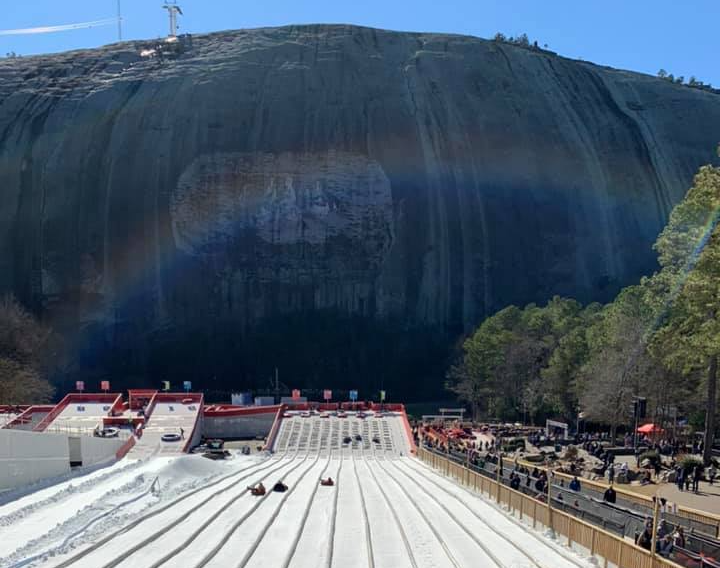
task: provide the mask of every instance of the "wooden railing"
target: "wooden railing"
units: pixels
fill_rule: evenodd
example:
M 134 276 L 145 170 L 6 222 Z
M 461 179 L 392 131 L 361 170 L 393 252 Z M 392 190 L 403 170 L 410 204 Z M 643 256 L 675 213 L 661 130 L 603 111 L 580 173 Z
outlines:
M 419 458 L 444 475 L 477 492 L 485 495 L 508 508 L 509 513 L 522 522 L 529 524 L 535 529 L 550 529 L 562 543 L 585 555 L 592 556 L 598 560 L 598 566 L 624 568 L 684 568 L 670 560 L 651 553 L 637 546 L 632 542 L 554 508 L 542 501 L 535 499 L 465 467 L 440 455 L 418 446 L 417 454 Z

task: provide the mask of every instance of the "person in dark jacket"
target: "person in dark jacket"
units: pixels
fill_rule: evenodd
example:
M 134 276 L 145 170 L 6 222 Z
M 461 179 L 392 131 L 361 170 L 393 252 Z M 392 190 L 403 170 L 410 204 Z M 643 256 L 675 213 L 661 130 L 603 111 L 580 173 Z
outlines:
M 647 550 L 651 550 L 652 546 L 652 535 L 651 530 L 645 527 L 643 531 L 638 536 L 636 540 L 636 544 L 642 548 Z
M 685 471 L 683 467 L 679 466 L 677 470 L 676 477 L 676 483 L 678 487 L 678 488 L 681 492 L 683 489 L 685 478 Z
M 702 470 L 702 466 L 698 465 L 694 469 L 693 473 L 692 482 L 693 492 L 698 493 L 699 489 L 699 483 L 702 476 L 703 471 Z
M 573 491 L 578 492 L 581 490 L 581 485 L 577 477 L 578 476 L 575 476 L 569 485 L 569 489 Z
M 603 500 L 608 503 L 615 504 L 617 496 L 616 497 L 616 492 L 611 484 L 605 491 L 603 496 Z

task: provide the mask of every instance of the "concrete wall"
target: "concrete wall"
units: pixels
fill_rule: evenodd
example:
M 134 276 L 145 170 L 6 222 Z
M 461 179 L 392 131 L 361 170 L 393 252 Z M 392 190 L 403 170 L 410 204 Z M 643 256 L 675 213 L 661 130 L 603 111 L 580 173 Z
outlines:
M 5 429 L 0 429 L 0 491 L 31 484 L 42 479 L 70 472 L 70 462 L 68 440 L 67 436 Z
M 84 467 L 112 459 L 113 460 L 118 449 L 125 443 L 126 439 L 116 438 L 97 438 L 86 436 L 80 436 L 80 456 L 82 464 Z
M 267 436 L 272 426 L 276 412 L 267 412 L 269 413 L 255 414 L 244 416 L 222 417 L 214 417 L 206 416 L 204 420 L 203 433 L 205 437 L 210 438 L 238 439 L 249 438 L 254 438 L 257 436 Z

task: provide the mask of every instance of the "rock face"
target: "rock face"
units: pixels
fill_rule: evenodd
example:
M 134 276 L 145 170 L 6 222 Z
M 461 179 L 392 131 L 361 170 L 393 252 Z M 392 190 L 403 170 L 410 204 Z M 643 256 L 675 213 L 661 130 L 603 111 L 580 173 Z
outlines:
M 96 50 L 0 61 L 0 292 L 12 292 L 69 336 L 73 373 L 114 377 L 139 376 L 153 381 L 172 372 L 218 390 L 262 384 L 274 365 L 282 365 L 299 386 L 341 385 L 348 374 L 374 388 L 379 380 L 370 361 L 396 362 L 399 375 L 412 372 L 402 361 L 422 361 L 424 380 L 441 384 L 442 356 L 432 371 L 412 347 L 396 348 L 392 341 L 424 329 L 448 342 L 488 314 L 511 303 L 543 301 L 555 294 L 602 301 L 655 267 L 651 244 L 700 165 L 712 161 L 720 130 L 720 96 L 651 77 L 566 59 L 547 53 L 463 36 L 399 33 L 347 26 L 296 26 L 186 37 L 176 44 L 123 43 Z M 355 354 L 371 335 L 384 345 L 355 359 Z M 398 375 L 384 378 L 404 395 Z M 334 347 L 331 338 L 340 333 L 348 341 Z

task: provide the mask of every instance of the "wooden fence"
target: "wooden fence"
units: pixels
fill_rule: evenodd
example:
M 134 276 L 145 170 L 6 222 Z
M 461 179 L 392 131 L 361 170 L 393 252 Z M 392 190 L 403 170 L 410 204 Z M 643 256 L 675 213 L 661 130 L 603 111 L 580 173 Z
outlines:
M 549 506 L 545 503 L 510 488 L 488 477 L 479 474 L 461 465 L 442 456 L 419 447 L 417 453 L 419 458 L 444 475 L 477 492 L 485 495 L 505 506 L 514 517 L 536 529 L 549 529 L 555 533 L 557 540 L 586 556 L 593 556 L 598 560 L 598 565 L 607 568 L 684 568 L 672 561 L 651 553 L 637 546 L 632 542 Z

